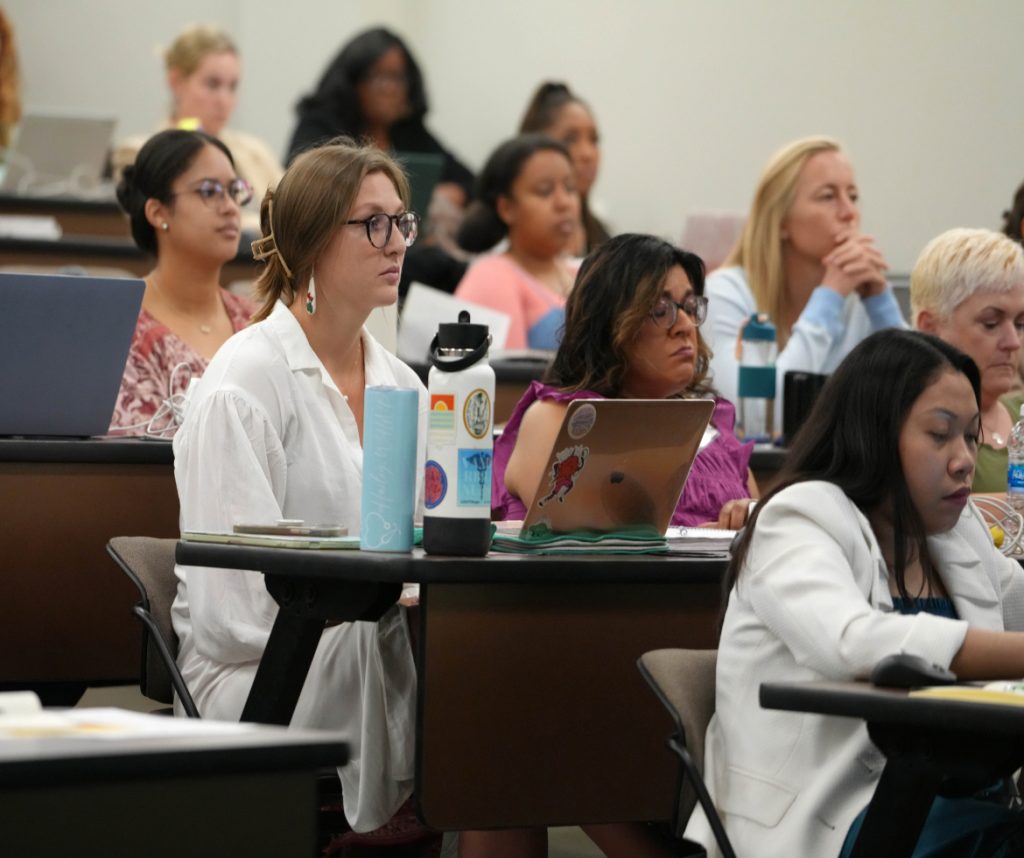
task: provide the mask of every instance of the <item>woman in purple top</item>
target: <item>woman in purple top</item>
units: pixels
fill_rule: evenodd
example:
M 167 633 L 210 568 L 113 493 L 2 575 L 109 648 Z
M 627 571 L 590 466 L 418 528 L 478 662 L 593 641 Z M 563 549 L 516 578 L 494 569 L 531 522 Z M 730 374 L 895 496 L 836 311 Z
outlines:
M 521 519 L 543 477 L 543 470 L 569 401 L 579 398 L 656 398 L 706 396 L 715 398 L 716 405 L 709 428 L 689 475 L 671 523 L 689 526 L 708 523 L 732 529 L 742 526 L 756 488 L 748 467 L 752 447 L 740 443 L 734 435 L 735 409 L 727 400 L 714 396 L 706 379 L 711 354 L 698 329 L 706 314 L 707 299 L 703 297 L 704 267 L 700 258 L 651 235 L 626 234 L 607 241 L 586 258 L 567 304 L 564 337 L 544 382 L 534 382 L 517 405 L 494 449 L 492 506 L 495 519 Z

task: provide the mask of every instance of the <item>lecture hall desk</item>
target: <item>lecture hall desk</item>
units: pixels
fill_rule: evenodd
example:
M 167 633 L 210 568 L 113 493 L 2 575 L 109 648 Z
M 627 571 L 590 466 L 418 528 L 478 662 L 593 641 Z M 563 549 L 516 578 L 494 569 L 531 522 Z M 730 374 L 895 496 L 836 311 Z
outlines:
M 0 688 L 31 687 L 41 691 L 46 703 L 73 703 L 88 685 L 135 684 L 140 670 L 140 626 L 130 612 L 138 594 L 125 576 L 119 572 L 104 551 L 107 540 L 116 535 L 178 536 L 178 507 L 169 442 L 134 440 L 29 440 L 0 437 L 0 631 Z
M 646 650 L 664 647 L 713 648 L 716 644 L 721 581 L 726 561 L 658 556 L 580 556 L 455 558 L 351 551 L 303 551 L 178 542 L 177 557 L 183 564 L 260 570 L 281 608 L 242 720 L 287 723 L 326 619 L 374 619 L 396 598 L 403 581 L 420 582 L 416 794 L 423 820 L 441 830 L 663 819 L 671 818 L 677 768 L 664 743 L 674 726 L 640 676 L 634 661 Z

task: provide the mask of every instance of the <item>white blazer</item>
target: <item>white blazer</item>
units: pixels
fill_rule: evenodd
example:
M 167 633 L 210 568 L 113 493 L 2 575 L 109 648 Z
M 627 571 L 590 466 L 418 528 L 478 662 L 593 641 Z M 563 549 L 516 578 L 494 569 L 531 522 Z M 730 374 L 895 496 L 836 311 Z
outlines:
M 997 551 L 978 511 L 970 503 L 953 530 L 928 538 L 928 550 L 960 619 L 954 620 L 928 614 L 904 615 L 893 612 L 887 568 L 867 519 L 836 485 L 824 482 L 807 482 L 788 487 L 769 501 L 761 511 L 740 579 L 730 596 L 718 653 L 716 712 L 707 732 L 705 778 L 737 853 L 776 856 L 837 856 L 854 818 L 870 800 L 885 762 L 860 720 L 760 709 L 758 695 L 761 682 L 862 679 L 883 656 L 898 652 L 918 655 L 948 667 L 962 644 L 968 626 L 995 630 L 1024 628 L 1024 569 Z M 710 857 L 719 855 L 705 817 L 698 806 L 685 833 L 705 845 Z

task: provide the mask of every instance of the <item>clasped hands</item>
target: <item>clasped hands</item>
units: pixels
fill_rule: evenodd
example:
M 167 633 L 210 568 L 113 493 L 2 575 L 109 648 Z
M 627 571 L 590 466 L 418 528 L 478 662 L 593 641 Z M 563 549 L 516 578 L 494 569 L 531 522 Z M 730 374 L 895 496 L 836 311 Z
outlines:
M 836 236 L 836 244 L 832 251 L 821 260 L 826 269 L 821 284 L 832 289 L 845 298 L 855 291 L 864 299 L 882 293 L 887 287 L 885 276 L 887 263 L 871 237 L 853 230 L 845 230 Z

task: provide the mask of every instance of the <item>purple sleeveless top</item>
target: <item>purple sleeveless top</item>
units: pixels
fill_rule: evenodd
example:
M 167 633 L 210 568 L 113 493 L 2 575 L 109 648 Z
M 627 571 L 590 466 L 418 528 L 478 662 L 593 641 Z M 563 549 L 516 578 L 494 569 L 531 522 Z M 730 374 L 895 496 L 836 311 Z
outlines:
M 719 431 L 715 438 L 697 454 L 672 519 L 672 525 L 691 526 L 717 519 L 722 507 L 727 500 L 749 497 L 747 478 L 753 444 L 741 444 L 734 435 L 735 409 L 729 401 L 715 396 L 715 407 L 710 424 Z M 529 406 L 538 400 L 565 402 L 583 398 L 604 398 L 599 394 L 588 391 L 566 392 L 535 380 L 517 404 L 494 446 L 492 494 L 492 519 L 497 520 L 522 520 L 526 513 L 525 504 L 507 490 L 504 484 L 504 474 L 517 439 L 522 418 Z

